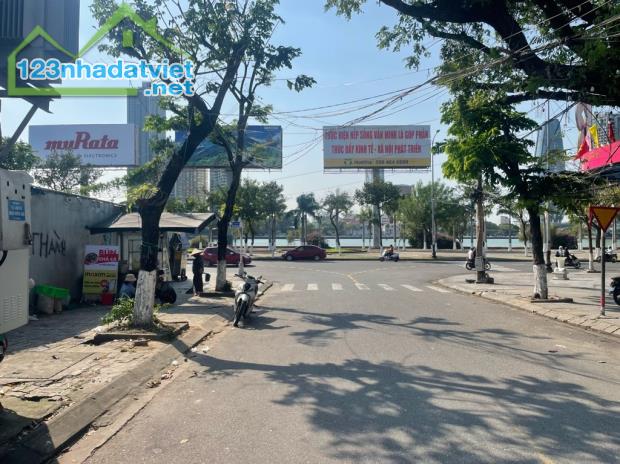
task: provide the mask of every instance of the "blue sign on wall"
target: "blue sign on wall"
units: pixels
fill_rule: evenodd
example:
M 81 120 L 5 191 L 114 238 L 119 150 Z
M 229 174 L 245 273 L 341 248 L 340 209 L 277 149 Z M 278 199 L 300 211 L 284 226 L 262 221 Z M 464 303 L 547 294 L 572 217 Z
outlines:
M 16 200 L 8 200 L 8 219 L 14 221 L 25 221 L 26 217 L 25 216 L 25 202 Z

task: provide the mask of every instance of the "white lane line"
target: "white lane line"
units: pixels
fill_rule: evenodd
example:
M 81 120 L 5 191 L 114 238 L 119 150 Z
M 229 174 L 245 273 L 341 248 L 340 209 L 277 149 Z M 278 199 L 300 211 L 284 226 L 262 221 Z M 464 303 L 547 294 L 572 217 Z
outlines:
M 282 286 L 281 291 L 284 292 L 290 292 L 294 290 L 294 284 L 286 284 Z
M 387 291 L 393 291 L 396 290 L 392 287 L 386 284 L 376 284 L 380 287 Z
M 439 287 L 431 286 L 426 286 L 426 288 L 427 288 L 434 291 L 441 293 L 450 293 L 450 291 Z
M 493 263 L 491 270 L 494 271 L 492 270 L 503 272 L 518 272 L 518 270 L 513 268 L 503 266 L 499 265 L 494 265 Z
M 342 291 L 343 289 L 343 288 L 342 284 L 338 283 L 332 283 L 332 290 L 337 291 Z
M 422 290 L 416 287 L 409 285 L 404 285 L 404 284 L 401 286 L 413 292 L 422 292 Z
M 307 290 L 310 291 L 318 291 L 318 284 L 314 283 L 309 283 L 307 286 Z
M 355 283 L 356 287 L 360 290 L 370 290 L 370 289 L 366 284 L 360 283 Z

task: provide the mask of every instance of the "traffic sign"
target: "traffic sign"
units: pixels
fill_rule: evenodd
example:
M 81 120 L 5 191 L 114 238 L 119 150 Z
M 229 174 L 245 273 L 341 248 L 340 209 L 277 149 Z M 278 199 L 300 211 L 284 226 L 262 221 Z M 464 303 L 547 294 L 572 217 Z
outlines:
M 595 206 L 590 206 L 590 224 L 595 217 L 599 226 L 603 231 L 607 231 L 612 222 L 620 210 L 620 208 L 613 207 Z
M 233 229 L 240 229 L 241 227 L 241 221 L 239 220 L 234 220 L 230 222 L 230 227 Z

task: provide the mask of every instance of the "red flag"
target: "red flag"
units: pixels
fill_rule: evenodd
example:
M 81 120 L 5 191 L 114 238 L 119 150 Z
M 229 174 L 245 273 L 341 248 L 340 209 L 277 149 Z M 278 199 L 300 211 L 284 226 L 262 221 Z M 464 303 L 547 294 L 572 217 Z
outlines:
M 588 152 L 590 151 L 590 146 L 588 141 L 588 137 L 584 137 L 583 141 L 575 157 L 575 159 L 579 159 Z

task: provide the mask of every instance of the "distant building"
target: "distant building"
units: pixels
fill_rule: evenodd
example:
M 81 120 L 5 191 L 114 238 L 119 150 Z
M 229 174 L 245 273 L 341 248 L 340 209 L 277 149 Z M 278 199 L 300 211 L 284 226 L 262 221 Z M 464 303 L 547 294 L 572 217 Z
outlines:
M 209 191 L 216 191 L 220 189 L 228 189 L 232 182 L 233 175 L 232 170 L 228 169 L 210 169 L 209 176 L 210 174 L 209 185 Z
M 205 198 L 209 190 L 209 172 L 205 169 L 198 169 L 186 168 L 181 173 L 177 181 L 171 194 L 171 197 L 176 199 L 199 198 L 197 199 Z
M 608 135 L 608 123 L 611 118 L 614 126 L 614 140 L 616 141 L 620 140 L 620 113 L 612 113 L 606 112 L 604 113 L 595 114 L 594 123 L 597 127 L 599 142 L 601 146 L 607 145 L 610 143 Z
M 400 184 L 395 186 L 399 189 L 401 197 L 402 196 L 410 196 L 412 192 L 413 188 L 413 186 L 409 185 Z
M 545 165 L 546 157 L 549 156 L 549 164 L 548 169 L 552 172 L 560 172 L 565 170 L 565 161 L 557 158 L 564 155 L 564 151 L 561 125 L 559 119 L 552 119 L 542 125 L 538 132 L 535 148 L 535 155 L 543 160 L 543 165 Z
M 160 106 L 160 98 L 144 95 L 144 89 L 150 87 L 150 84 L 144 83 L 140 87 L 137 96 L 127 97 L 127 123 L 135 125 L 137 132 L 137 141 L 136 145 L 137 153 L 136 161 L 139 166 L 143 165 L 152 159 L 155 155 L 151 148 L 151 140 L 162 136 L 154 132 L 148 132 L 144 130 L 145 123 L 147 116 L 160 116 L 165 117 L 166 113 Z

